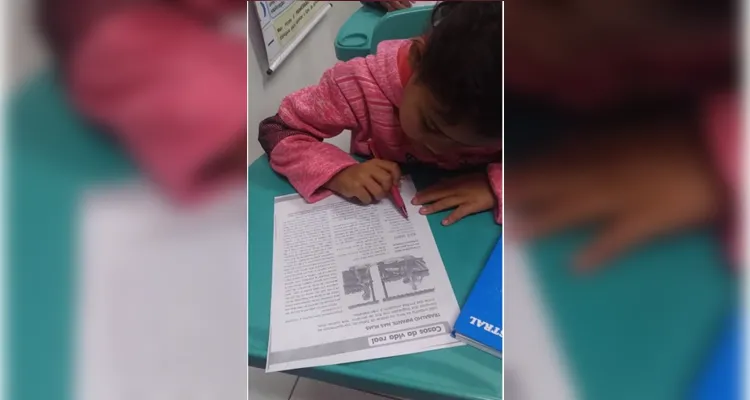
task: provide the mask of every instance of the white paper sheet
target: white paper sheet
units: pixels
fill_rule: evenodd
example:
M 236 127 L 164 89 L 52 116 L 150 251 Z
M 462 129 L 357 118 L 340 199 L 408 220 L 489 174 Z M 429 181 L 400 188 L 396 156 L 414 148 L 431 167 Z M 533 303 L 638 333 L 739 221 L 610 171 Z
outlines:
M 459 345 L 449 334 L 460 310 L 427 220 L 410 201 L 417 191 L 408 178 L 401 183 L 401 191 L 409 212 L 409 220 L 405 219 L 388 199 L 369 206 L 361 206 L 334 196 L 314 204 L 308 204 L 297 195 L 278 197 L 275 201 L 274 247 L 270 337 L 267 367 L 268 372 L 349 362 L 400 355 Z
M 504 258 L 504 326 L 504 366 L 503 379 L 504 398 L 512 400 L 572 400 L 577 398 L 556 339 L 550 328 L 549 316 L 539 295 L 524 249 L 521 245 L 506 237 L 503 248 Z M 506 226 L 512 223 L 506 214 Z
M 162 199 L 155 190 L 144 185 L 132 185 L 95 189 L 85 195 L 81 206 L 78 297 L 76 344 L 76 378 L 74 398 L 80 400 L 134 400 L 233 399 L 246 397 L 247 379 L 247 329 L 246 198 L 244 187 L 196 210 L 177 210 Z

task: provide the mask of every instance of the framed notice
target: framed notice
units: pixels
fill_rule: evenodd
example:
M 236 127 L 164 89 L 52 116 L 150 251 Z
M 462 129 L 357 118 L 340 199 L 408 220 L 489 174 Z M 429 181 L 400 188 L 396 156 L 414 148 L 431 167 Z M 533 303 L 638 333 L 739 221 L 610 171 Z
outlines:
M 284 0 L 286 1 L 257 1 L 253 2 L 260 26 L 266 54 L 268 61 L 268 74 L 272 74 L 286 58 L 306 36 L 332 6 L 329 2 L 314 1 Z

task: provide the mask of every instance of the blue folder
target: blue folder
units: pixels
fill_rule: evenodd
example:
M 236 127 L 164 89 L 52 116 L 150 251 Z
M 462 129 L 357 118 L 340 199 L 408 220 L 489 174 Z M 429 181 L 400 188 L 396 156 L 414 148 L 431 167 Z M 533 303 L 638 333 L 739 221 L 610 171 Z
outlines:
M 740 361 L 741 319 L 738 313 L 734 313 L 726 321 L 716 348 L 709 359 L 705 369 L 700 376 L 692 399 L 699 400 L 740 400 L 740 388 L 739 377 Z
M 475 284 L 454 325 L 453 337 L 496 356 L 501 357 L 502 353 L 502 235 L 494 248 L 487 262 Z

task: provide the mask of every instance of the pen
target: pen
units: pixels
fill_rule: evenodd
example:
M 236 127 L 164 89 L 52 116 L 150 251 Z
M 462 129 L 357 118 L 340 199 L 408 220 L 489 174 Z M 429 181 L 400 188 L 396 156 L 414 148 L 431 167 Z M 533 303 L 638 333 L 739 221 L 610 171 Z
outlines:
M 390 193 L 393 201 L 397 208 L 399 209 L 406 219 L 408 219 L 408 213 L 404 202 L 400 192 L 397 185 L 394 184 L 391 188 Z M 374 158 L 380 158 L 376 150 L 372 139 L 369 139 L 367 143 L 370 150 Z

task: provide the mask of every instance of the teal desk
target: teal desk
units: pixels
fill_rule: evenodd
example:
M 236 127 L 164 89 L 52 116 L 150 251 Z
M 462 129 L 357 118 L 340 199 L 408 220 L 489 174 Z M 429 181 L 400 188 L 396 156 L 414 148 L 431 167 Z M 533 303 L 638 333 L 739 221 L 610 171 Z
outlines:
M 404 356 L 294 371 L 295 374 L 354 388 L 414 399 L 436 400 L 451 399 L 500 400 L 502 363 L 499 359 L 467 346 Z M 270 314 L 273 220 L 273 197 L 296 192 L 286 180 L 272 172 L 265 156 L 255 161 L 248 169 L 249 195 L 249 248 L 249 319 L 249 364 L 264 369 L 268 343 Z M 451 227 L 442 227 L 440 221 L 446 213 L 429 216 L 430 224 L 458 301 L 462 305 L 499 235 L 500 229 L 489 212 L 475 215 Z M 432 174 L 427 170 L 416 169 L 411 171 L 418 189 L 430 183 Z
M 529 248 L 530 266 L 556 332 L 575 385 L 583 400 L 685 399 L 718 343 L 723 325 L 733 308 L 733 294 L 735 290 L 721 244 L 712 230 L 692 232 L 662 239 L 636 249 L 612 262 L 598 273 L 590 276 L 581 276 L 571 272 L 571 256 L 591 239 L 590 232 L 570 232 L 533 243 Z
M 61 89 L 50 73 L 45 73 L 26 84 L 10 103 L 8 112 L 9 198 L 9 252 L 10 262 L 8 274 L 9 362 L 9 399 L 71 399 L 74 362 L 75 297 L 78 202 L 82 191 L 95 184 L 135 176 L 135 168 L 104 134 L 83 122 L 70 108 Z
M 546 308 L 574 384 L 584 400 L 685 399 L 704 365 L 718 344 L 723 324 L 733 307 L 735 288 L 721 242 L 712 228 L 680 234 L 654 241 L 622 255 L 591 276 L 579 276 L 571 272 L 570 260 L 579 249 L 591 240 L 592 232 L 584 230 L 565 232 L 533 243 L 528 247 L 530 269 L 534 272 L 535 284 Z M 569 116 L 550 106 L 509 91 L 506 95 L 504 147 L 515 151 L 504 156 L 505 168 L 513 168 L 513 162 L 545 147 L 550 150 L 560 126 L 575 126 Z M 512 289 L 506 282 L 505 294 L 510 298 Z M 513 326 L 507 326 L 505 330 L 512 337 Z

